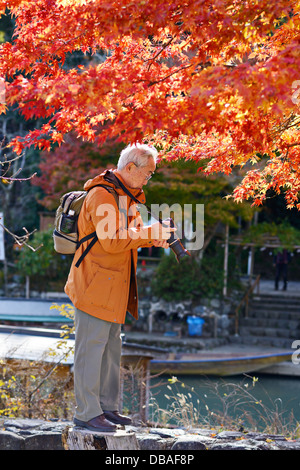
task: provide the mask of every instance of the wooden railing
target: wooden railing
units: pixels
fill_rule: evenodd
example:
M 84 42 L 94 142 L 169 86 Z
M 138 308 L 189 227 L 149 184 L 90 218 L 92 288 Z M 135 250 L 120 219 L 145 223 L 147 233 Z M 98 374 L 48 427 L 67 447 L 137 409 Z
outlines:
M 244 296 L 236 308 L 235 313 L 235 335 L 238 335 L 239 326 L 239 322 L 240 310 L 243 304 L 245 304 L 245 318 L 249 317 L 248 316 L 249 306 L 249 300 L 256 286 L 257 288 L 257 293 L 259 293 L 259 288 L 260 276 L 259 274 L 253 284 L 251 284 Z

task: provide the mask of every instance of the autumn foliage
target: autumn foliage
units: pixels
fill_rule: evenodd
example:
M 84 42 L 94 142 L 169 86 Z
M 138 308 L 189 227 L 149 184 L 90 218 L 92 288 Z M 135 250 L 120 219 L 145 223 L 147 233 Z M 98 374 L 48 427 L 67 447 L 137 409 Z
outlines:
M 15 17 L 15 30 L 13 41 L 1 45 L 0 74 L 6 81 L 6 102 L 1 108 L 16 107 L 26 119 L 39 118 L 45 123 L 23 136 L 17 137 L 10 142 L 17 154 L 32 145 L 46 151 L 56 144 L 61 145 L 71 131 L 81 139 L 95 142 L 101 146 L 109 139 L 118 139 L 123 142 L 146 141 L 158 147 L 161 157 L 171 161 L 183 158 L 196 160 L 204 173 L 222 172 L 229 174 L 236 168 L 243 177 L 233 193 L 237 201 L 250 199 L 256 204 L 261 204 L 270 191 L 284 191 L 288 206 L 297 205 L 300 186 L 300 140 L 299 136 L 300 114 L 300 53 L 300 2 L 291 0 L 255 0 L 251 1 L 227 0 L 178 0 L 35 0 L 0 1 L 0 12 Z M 71 68 L 66 66 L 66 59 L 77 51 L 84 53 L 80 64 Z

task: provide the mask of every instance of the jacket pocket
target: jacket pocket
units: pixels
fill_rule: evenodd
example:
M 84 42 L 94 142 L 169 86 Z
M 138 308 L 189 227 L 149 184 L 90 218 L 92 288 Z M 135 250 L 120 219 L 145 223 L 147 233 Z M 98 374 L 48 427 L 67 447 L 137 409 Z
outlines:
M 101 307 L 108 310 L 113 311 L 117 301 L 118 297 L 118 291 L 120 287 L 121 283 L 121 279 L 122 273 L 118 271 L 113 271 L 109 269 L 106 269 L 94 264 L 94 268 L 95 268 L 92 280 L 88 286 L 85 292 L 85 296 L 90 300 L 91 304 Z

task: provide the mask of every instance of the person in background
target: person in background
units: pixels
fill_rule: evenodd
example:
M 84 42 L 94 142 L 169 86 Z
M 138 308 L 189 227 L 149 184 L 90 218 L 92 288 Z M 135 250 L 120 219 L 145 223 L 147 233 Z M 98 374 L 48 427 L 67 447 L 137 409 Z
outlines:
M 285 249 L 276 254 L 274 257 L 274 266 L 276 267 L 275 280 L 275 290 L 278 290 L 280 277 L 281 278 L 282 276 L 283 282 L 283 290 L 287 290 L 287 284 L 288 278 L 287 280 L 288 272 L 288 264 L 290 260 L 290 256 L 289 252 Z

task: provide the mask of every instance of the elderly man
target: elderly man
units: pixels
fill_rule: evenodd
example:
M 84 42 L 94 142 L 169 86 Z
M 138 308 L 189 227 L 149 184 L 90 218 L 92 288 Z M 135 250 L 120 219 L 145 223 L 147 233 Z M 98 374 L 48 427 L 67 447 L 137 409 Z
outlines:
M 136 269 L 138 248 L 152 245 L 167 248 L 170 235 L 175 229 L 166 224 L 156 223 L 145 228 L 132 198 L 128 197 L 126 189 L 141 202 L 145 202 L 143 189 L 155 171 L 157 151 L 149 146 L 136 144 L 128 147 L 121 152 L 117 169 L 113 171 L 108 170 L 86 183 L 84 187 L 88 192 L 79 216 L 78 229 L 80 239 L 96 230 L 98 241 L 84 258 L 79 267 L 74 266 L 86 247 L 87 241 L 76 251 L 65 289 L 75 307 L 75 337 L 74 382 L 76 405 L 74 423 L 94 431 L 114 431 L 117 424 L 129 424 L 131 419 L 120 414 L 118 409 L 121 353 L 121 326 L 125 321 L 127 311 L 137 319 L 138 315 Z

